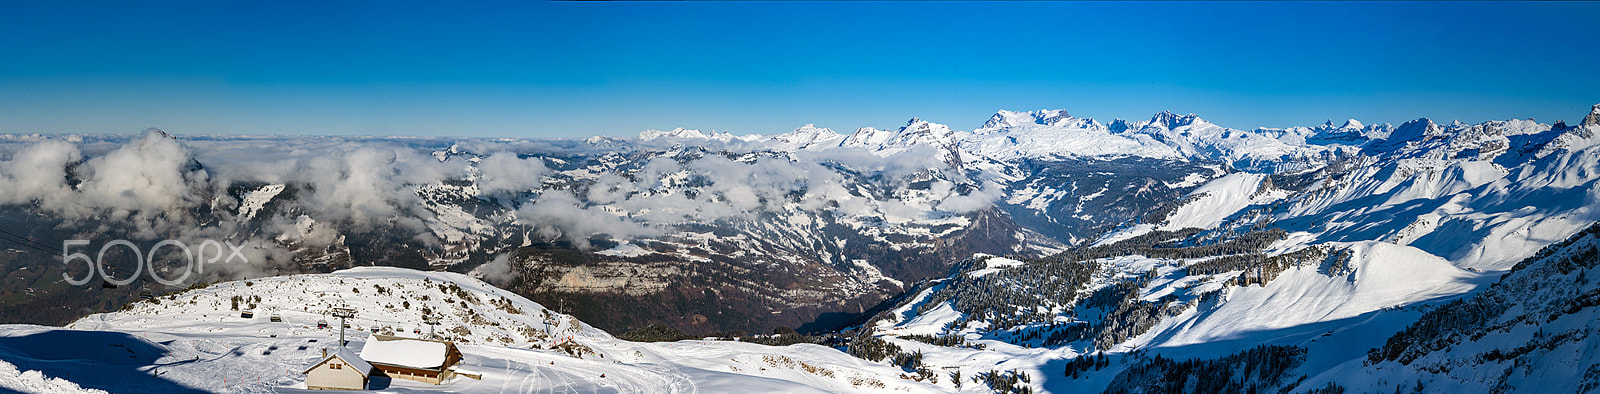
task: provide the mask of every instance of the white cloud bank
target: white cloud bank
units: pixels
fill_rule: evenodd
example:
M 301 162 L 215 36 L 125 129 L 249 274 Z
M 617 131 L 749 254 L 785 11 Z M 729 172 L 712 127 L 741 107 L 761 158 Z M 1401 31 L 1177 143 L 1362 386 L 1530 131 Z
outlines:
M 433 218 L 416 193 L 419 186 L 471 180 L 481 196 L 506 196 L 517 223 L 548 239 L 566 239 L 583 248 L 591 237 L 604 235 L 619 239 L 660 236 L 679 223 L 771 220 L 767 213 L 822 212 L 850 216 L 915 217 L 937 211 L 962 214 L 991 207 L 1005 189 L 995 182 L 974 183 L 938 159 L 932 150 L 915 148 L 884 158 L 860 149 L 789 152 L 765 150 L 761 144 L 741 144 L 743 150 L 693 152 L 694 146 L 642 153 L 610 140 L 601 152 L 592 144 L 534 141 L 417 139 L 344 137 L 188 138 L 181 142 L 155 129 L 125 140 L 64 137 L 0 142 L 0 205 L 29 205 L 71 221 L 87 219 L 136 222 L 142 237 L 200 231 L 173 212 L 211 208 L 228 217 L 239 202 L 228 189 L 237 184 L 290 184 L 299 209 L 285 217 L 264 218 L 273 231 L 330 242 L 341 232 L 388 226 L 416 232 L 418 239 L 434 242 L 425 221 Z M 615 169 L 579 168 L 578 172 L 594 171 L 580 180 L 545 165 L 550 156 L 590 158 L 619 153 L 633 155 Z M 324 227 L 305 229 L 299 215 L 307 215 Z M 232 226 L 212 223 L 206 231 L 226 234 Z M 434 151 L 452 143 L 447 155 Z M 481 157 L 470 160 L 456 149 Z

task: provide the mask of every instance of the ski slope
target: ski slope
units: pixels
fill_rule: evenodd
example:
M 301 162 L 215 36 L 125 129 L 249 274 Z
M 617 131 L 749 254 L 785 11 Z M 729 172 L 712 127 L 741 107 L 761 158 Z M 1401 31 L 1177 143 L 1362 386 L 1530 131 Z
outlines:
M 760 392 L 938 392 L 939 387 L 898 378 L 899 368 L 863 361 L 832 348 L 809 344 L 775 347 L 740 342 L 694 340 L 671 343 L 638 343 L 620 340 L 569 317 L 465 275 L 384 267 L 363 267 L 326 274 L 298 275 L 227 282 L 136 303 L 122 311 L 88 316 L 65 327 L 0 325 L 0 357 L 28 379 L 3 387 L 32 392 L 74 392 L 74 385 L 120 393 L 222 392 L 227 393 L 304 392 L 303 370 L 321 359 L 323 349 L 338 346 L 338 319 L 325 317 L 326 308 L 343 305 L 359 311 L 345 332 L 350 349 L 361 349 L 374 330 L 415 337 L 414 326 L 426 332 L 419 310 L 427 307 L 440 321 L 436 334 L 456 341 L 465 358 L 456 369 L 482 375 L 481 380 L 457 376 L 442 385 L 379 378 L 369 387 L 387 392 L 551 393 L 564 392 L 674 393 L 747 391 Z M 233 296 L 260 300 L 251 319 L 230 307 Z M 329 321 L 329 328 L 316 328 L 319 320 Z M 270 314 L 277 313 L 283 322 L 271 322 Z

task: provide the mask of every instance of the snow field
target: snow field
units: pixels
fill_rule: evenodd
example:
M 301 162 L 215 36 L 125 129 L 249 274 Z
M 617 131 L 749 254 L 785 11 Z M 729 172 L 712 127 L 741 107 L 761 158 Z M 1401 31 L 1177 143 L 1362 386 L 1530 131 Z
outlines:
M 169 392 L 182 389 L 235 393 L 297 392 L 304 389 L 303 370 L 322 358 L 322 350 L 336 345 L 338 319 L 329 319 L 329 330 L 315 327 L 321 307 L 346 304 L 359 310 L 345 334 L 351 349 L 362 349 L 374 328 L 406 328 L 395 335 L 411 336 L 410 326 L 420 322 L 417 310 L 425 306 L 442 318 L 436 332 L 456 337 L 464 358 L 458 369 L 483 374 L 482 381 L 458 376 L 440 386 L 409 381 L 379 379 L 373 384 L 386 392 L 505 392 L 528 393 L 581 392 L 678 393 L 743 391 L 762 392 L 940 392 L 940 387 L 899 378 L 899 368 L 863 361 L 831 348 L 807 344 L 778 347 L 727 341 L 685 341 L 673 343 L 638 343 L 622 341 L 567 316 L 547 311 L 540 305 L 462 274 L 383 267 L 363 267 L 326 274 L 264 278 L 222 283 L 136 304 L 125 311 L 92 315 L 62 328 L 0 325 L 0 354 L 10 358 L 3 341 L 41 333 L 69 338 L 110 335 L 125 339 L 130 345 L 95 343 L 59 344 L 74 354 L 121 353 L 121 347 L 147 349 L 122 374 L 153 383 L 144 388 L 123 386 L 129 379 L 81 381 L 89 387 L 106 387 L 118 392 Z M 69 360 L 41 362 L 48 371 L 64 371 L 75 376 L 92 373 L 96 361 L 70 360 L 78 356 L 61 356 Z M 233 296 L 260 297 L 254 318 L 244 319 L 230 305 Z M 575 355 L 545 348 L 567 341 L 586 349 Z M 274 310 L 286 321 L 268 321 Z M 388 306 L 410 301 L 410 308 Z

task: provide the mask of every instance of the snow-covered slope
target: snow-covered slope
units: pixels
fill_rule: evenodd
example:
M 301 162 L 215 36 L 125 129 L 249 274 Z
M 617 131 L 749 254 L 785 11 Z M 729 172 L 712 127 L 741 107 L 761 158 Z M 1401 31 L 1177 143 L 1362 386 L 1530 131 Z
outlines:
M 106 390 L 86 389 L 68 380 L 57 377 L 49 377 L 36 370 L 18 370 L 15 366 L 0 358 L 0 388 L 13 391 L 27 393 L 54 394 L 91 394 L 106 393 Z
M 1264 205 L 1283 198 L 1288 194 L 1284 191 L 1271 188 L 1269 184 L 1262 184 L 1268 177 L 1262 174 L 1242 173 L 1235 173 L 1211 181 L 1191 192 L 1176 209 L 1162 224 L 1162 230 L 1176 230 L 1186 228 L 1216 228 L 1231 216 L 1252 205 Z
M 123 311 L 89 316 L 63 328 L 21 325 L 0 325 L 0 358 L 17 368 L 27 380 L 0 385 L 18 390 L 71 390 L 76 385 L 121 393 L 222 392 L 292 392 L 304 387 L 302 371 L 319 359 L 322 349 L 337 345 L 339 320 L 324 315 L 330 306 L 343 305 L 358 310 L 346 333 L 351 349 L 361 349 L 373 329 L 406 337 L 429 330 L 422 323 L 422 309 L 439 319 L 437 335 L 457 342 L 465 356 L 458 370 L 482 375 L 482 380 L 458 376 L 439 386 L 400 380 L 379 380 L 374 386 L 390 392 L 544 392 L 548 391 L 666 393 L 750 390 L 765 392 L 844 392 L 863 391 L 926 392 L 937 388 L 897 377 L 898 369 L 857 359 L 831 348 L 808 344 L 777 347 L 730 341 L 685 341 L 673 343 L 638 343 L 618 340 L 571 317 L 460 274 L 367 266 L 328 274 L 273 277 L 221 283 L 132 304 Z M 254 306 L 254 317 L 245 318 L 231 307 L 237 296 L 242 310 Z M 317 328 L 317 321 L 327 319 L 330 328 Z
M 1323 323 L 1374 317 L 1385 309 L 1437 300 L 1470 291 L 1482 281 L 1480 276 L 1457 268 L 1447 261 L 1413 248 L 1379 242 L 1365 241 L 1357 243 L 1329 245 L 1347 251 L 1347 260 L 1340 271 L 1328 272 L 1330 267 L 1308 265 L 1289 268 L 1263 286 L 1247 286 L 1222 289 L 1217 303 L 1172 318 L 1152 329 L 1146 339 L 1134 341 L 1131 345 L 1161 348 L 1194 348 L 1252 337 L 1261 332 L 1278 331 L 1277 336 Z M 1186 349 L 1172 353 L 1196 357 L 1219 357 L 1236 350 L 1219 353 L 1201 352 Z
M 1583 361 L 1595 346 L 1583 340 L 1593 328 L 1592 317 L 1518 315 L 1534 310 L 1587 310 L 1586 284 L 1502 283 L 1477 296 L 1521 259 L 1600 220 L 1600 166 L 1594 126 L 1546 125 L 1524 120 L 1439 124 L 1423 119 L 1396 126 L 1367 126 L 1354 121 L 1314 128 L 1257 131 L 1242 136 L 1191 117 L 1163 114 L 1147 123 L 1106 127 L 1114 133 L 1135 130 L 1176 149 L 1181 155 L 1228 158 L 1236 172 L 1209 180 L 1180 198 L 1080 248 L 1044 260 L 992 265 L 982 256 L 962 265 L 964 272 L 924 285 L 923 291 L 877 319 L 875 334 L 898 344 L 916 335 L 959 337 L 1030 362 L 1008 364 L 1045 374 L 1057 359 L 1069 359 L 1068 380 L 1047 380 L 1036 388 L 1067 390 L 1144 387 L 1134 381 L 1179 359 L 1237 359 L 1245 349 L 1289 360 L 1283 376 L 1252 378 L 1259 388 L 1303 391 L 1358 375 L 1355 391 L 1368 392 L 1425 386 L 1442 390 L 1484 391 L 1501 384 L 1566 391 L 1600 385 L 1600 373 Z M 1380 341 L 1412 324 L 1443 325 L 1435 306 L 1461 321 L 1492 317 L 1528 322 L 1545 318 L 1564 331 L 1540 333 L 1536 328 L 1494 327 L 1516 335 L 1481 341 L 1503 344 L 1501 354 L 1475 347 L 1411 369 L 1364 362 L 1369 348 L 1395 348 Z M 997 130 L 1060 124 L 1065 115 L 1002 113 L 989 122 Z M 1403 334 L 1412 349 L 1446 347 L 1462 338 L 1415 339 L 1418 334 Z M 1504 315 L 1470 316 L 1483 298 L 1509 307 Z M 1199 376 L 1201 387 L 1221 387 L 1228 374 Z M 1518 355 L 1558 348 L 1562 355 L 1520 360 Z M 1096 352 L 1111 352 L 1114 362 L 1078 362 Z M 1572 255 L 1590 266 L 1595 258 L 1579 247 L 1577 252 L 1539 252 Z M 1517 283 L 1530 263 L 1525 261 L 1506 280 Z M 1529 379 L 1562 374 L 1567 377 L 1529 386 Z M 941 353 L 967 354 L 974 350 L 939 346 Z M 1305 164 L 1259 166 L 1251 163 Z
M 928 286 L 874 323 L 874 334 L 906 349 L 925 353 L 923 365 L 976 372 L 995 367 L 1044 377 L 1030 387 L 1052 392 L 1104 390 L 1118 375 L 1155 357 L 1215 359 L 1258 345 L 1294 346 L 1309 349 L 1290 372 L 1307 376 L 1363 356 L 1375 339 L 1393 333 L 1421 314 L 1414 306 L 1435 303 L 1475 289 L 1492 277 L 1466 271 L 1415 248 L 1372 241 L 1305 246 L 1306 234 L 1297 234 L 1275 243 L 1267 251 L 1282 259 L 1240 269 L 1206 265 L 1232 256 L 1189 259 L 1132 255 L 1098 259 L 1088 264 L 1042 261 L 1023 262 L 995 257 L 977 257 L 964 272 Z M 1112 365 L 1083 372 L 1078 378 L 1061 378 L 1061 362 L 1104 353 L 1115 355 Z M 959 338 L 959 346 L 925 344 L 915 336 Z M 1110 250 L 1133 246 L 1106 246 Z
M 592 340 L 609 338 L 608 334 L 568 316 L 557 314 L 510 292 L 458 273 L 429 272 L 387 267 L 359 267 L 328 274 L 306 274 L 227 282 L 133 304 L 119 312 L 91 315 L 65 326 L 70 329 L 88 330 L 133 329 L 171 333 L 198 332 L 233 334 L 257 334 L 286 328 L 290 334 L 315 329 L 319 321 L 337 325 L 338 319 L 330 315 L 332 308 L 345 307 L 356 309 L 359 316 L 348 323 L 353 330 L 405 336 L 436 328 L 435 333 L 460 343 L 514 345 L 549 343 L 553 338 L 572 337 Z M 432 328 L 422 323 L 426 315 L 436 318 L 440 324 Z M 253 311 L 255 318 L 238 318 L 242 311 Z M 272 314 L 284 320 L 279 325 L 269 321 Z
M 1422 387 L 1434 392 L 1557 392 L 1588 393 L 1600 389 L 1600 338 L 1596 322 L 1600 320 L 1600 267 L 1600 225 L 1596 225 L 1517 264 L 1515 270 L 1486 291 L 1442 306 L 1429 312 L 1364 357 L 1355 358 L 1310 379 L 1307 385 L 1318 386 L 1330 381 L 1358 392 L 1373 392 Z

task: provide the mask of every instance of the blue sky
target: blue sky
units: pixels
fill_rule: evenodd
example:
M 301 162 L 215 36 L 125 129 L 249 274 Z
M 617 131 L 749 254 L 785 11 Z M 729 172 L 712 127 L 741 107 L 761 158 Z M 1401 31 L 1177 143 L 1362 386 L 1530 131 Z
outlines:
M 1144 119 L 1161 110 L 1197 114 L 1223 126 L 1242 128 L 1306 125 L 1347 118 L 1396 123 L 1420 117 L 1471 122 L 1511 118 L 1578 121 L 1600 98 L 1600 3 L 1391 2 L 1223 3 L 941 2 L 518 2 L 464 7 L 394 1 L 308 3 L 216 1 L 186 2 L 0 2 L 0 132 L 130 133 L 152 126 L 184 134 L 324 134 L 555 137 L 637 134 L 640 130 L 684 127 L 744 133 L 779 133 L 810 122 L 846 133 L 860 126 L 894 127 L 915 116 L 970 131 L 998 109 L 1065 108 L 1078 117 Z

